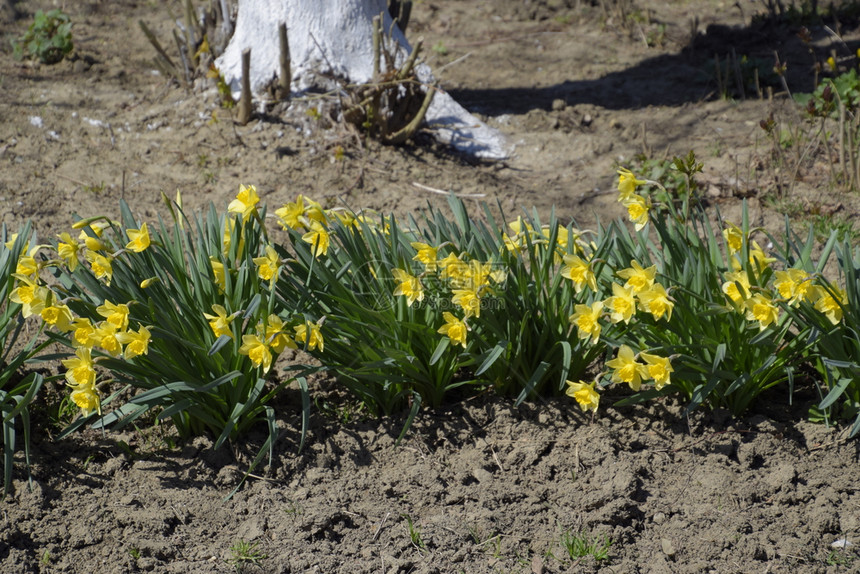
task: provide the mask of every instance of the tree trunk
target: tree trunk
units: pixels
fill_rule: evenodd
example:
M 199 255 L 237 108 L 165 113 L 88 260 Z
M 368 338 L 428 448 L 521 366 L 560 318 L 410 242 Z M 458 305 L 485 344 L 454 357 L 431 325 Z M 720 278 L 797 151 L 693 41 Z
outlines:
M 278 27 L 282 22 L 287 25 L 293 90 L 300 92 L 314 86 L 333 87 L 332 77 L 354 83 L 368 83 L 373 76 L 372 19 L 382 14 L 383 31 L 391 31 L 391 39 L 401 47 L 398 62 L 411 54 L 411 47 L 398 27 L 393 25 L 384 0 L 240 0 L 235 32 L 226 49 L 216 62 L 217 67 L 237 94 L 241 81 L 241 54 L 247 47 L 251 49 L 250 83 L 252 91 L 259 93 L 277 78 L 280 70 Z M 502 159 L 509 155 L 508 147 L 501 134 L 470 114 L 443 91 L 437 90 L 426 116 L 426 122 L 438 139 L 466 153 L 485 159 Z M 419 79 L 427 84 L 434 80 L 428 66 L 420 65 L 417 70 Z

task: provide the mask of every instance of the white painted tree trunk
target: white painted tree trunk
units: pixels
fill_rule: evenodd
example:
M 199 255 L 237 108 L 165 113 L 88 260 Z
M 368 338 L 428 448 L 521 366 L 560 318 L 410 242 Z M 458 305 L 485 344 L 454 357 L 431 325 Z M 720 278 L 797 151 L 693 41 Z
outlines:
M 392 27 L 385 0 L 239 0 L 236 30 L 224 53 L 216 60 L 216 65 L 235 92 L 239 91 L 241 76 L 241 52 L 247 48 L 251 49 L 250 85 L 255 94 L 277 78 L 279 71 L 279 51 L 278 26 L 282 21 L 287 25 L 294 90 L 302 91 L 318 83 L 321 77 L 339 77 L 353 83 L 366 83 L 373 78 L 372 18 L 383 15 L 383 30 L 392 30 L 392 39 L 401 46 L 404 58 L 412 51 L 405 37 L 396 26 Z M 503 159 L 509 155 L 509 149 L 502 135 L 470 114 L 443 91 L 438 90 L 427 113 L 426 122 L 440 140 L 466 153 L 485 159 Z M 427 66 L 418 66 L 418 76 L 424 82 L 433 82 L 432 74 Z

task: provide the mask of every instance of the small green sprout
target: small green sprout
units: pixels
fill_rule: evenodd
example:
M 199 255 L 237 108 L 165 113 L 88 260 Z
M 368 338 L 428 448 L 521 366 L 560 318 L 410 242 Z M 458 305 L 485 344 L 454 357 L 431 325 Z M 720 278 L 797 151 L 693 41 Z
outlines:
M 561 542 L 569 557 L 575 560 L 587 556 L 593 556 L 597 562 L 609 559 L 609 550 L 612 543 L 607 534 L 602 537 L 584 532 L 575 533 L 565 530 L 561 536 Z
M 46 13 L 40 10 L 36 12 L 33 23 L 29 27 L 27 32 L 17 40 L 13 42 L 14 57 L 19 60 L 25 57 L 33 57 L 38 58 L 40 62 L 50 65 L 58 63 L 64 59 L 73 49 L 71 30 L 72 25 L 68 15 L 56 8 Z
M 249 563 L 258 566 L 261 561 L 267 558 L 267 555 L 261 554 L 257 548 L 259 543 L 250 543 L 241 539 L 233 545 L 230 549 L 232 557 L 229 561 L 237 573 L 241 574 Z

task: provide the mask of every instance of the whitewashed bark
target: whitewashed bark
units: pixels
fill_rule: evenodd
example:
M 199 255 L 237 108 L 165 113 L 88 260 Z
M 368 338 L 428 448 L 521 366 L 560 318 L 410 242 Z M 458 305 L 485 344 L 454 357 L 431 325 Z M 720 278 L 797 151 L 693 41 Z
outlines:
M 292 87 L 297 93 L 320 83 L 320 78 L 334 76 L 356 84 L 370 82 L 373 72 L 372 18 L 383 14 L 383 30 L 392 30 L 392 39 L 401 46 L 404 57 L 412 51 L 405 37 L 396 26 L 392 28 L 385 0 L 239 0 L 236 28 L 228 47 L 215 64 L 237 95 L 240 89 L 242 50 L 251 47 L 251 88 L 257 94 L 277 78 L 279 71 L 278 24 L 283 21 L 287 25 L 293 78 Z M 440 90 L 435 96 L 426 117 L 426 122 L 438 139 L 466 153 L 485 159 L 503 159 L 511 154 L 502 134 L 477 119 L 453 100 L 448 94 Z M 428 66 L 420 66 L 417 72 L 422 82 L 434 81 Z

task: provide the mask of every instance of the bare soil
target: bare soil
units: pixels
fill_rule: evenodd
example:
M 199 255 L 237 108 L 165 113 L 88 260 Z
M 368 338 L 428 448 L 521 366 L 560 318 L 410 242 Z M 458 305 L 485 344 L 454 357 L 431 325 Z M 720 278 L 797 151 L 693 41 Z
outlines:
M 759 123 L 772 113 L 780 126 L 802 125 L 780 80 L 767 72 L 776 55 L 787 65 L 786 84 L 795 92 L 812 91 L 814 63 L 834 52 L 847 63 L 860 38 L 849 22 L 836 24 L 809 23 L 813 52 L 796 37 L 800 22 L 755 19 L 765 5 L 704 0 L 611 2 L 593 5 L 567 0 L 439 0 L 415 3 L 409 37 L 423 36 L 429 63 L 453 97 L 503 132 L 516 149 L 509 161 L 485 164 L 453 154 L 424 135 L 406 148 L 388 148 L 366 141 L 330 119 L 326 100 L 298 101 L 292 110 L 274 109 L 239 127 L 206 79 L 186 91 L 152 71 L 153 50 L 136 23 L 143 19 L 167 45 L 180 2 L 31 1 L 15 3 L 24 17 L 15 20 L 7 4 L 0 6 L 0 166 L 0 216 L 13 229 L 29 218 L 44 239 L 69 229 L 73 215 L 118 214 L 120 197 L 144 220 L 163 214 L 161 195 L 181 192 L 186 207 L 225 206 L 242 183 L 256 185 L 264 202 L 276 208 L 300 193 L 330 204 L 406 213 L 445 199 L 427 187 L 498 203 L 510 214 L 526 207 L 575 219 L 581 228 L 624 215 L 614 196 L 616 165 L 636 165 L 638 155 L 661 159 L 694 151 L 706 167 L 701 177 L 709 203 L 736 222 L 741 198 L 747 198 L 755 223 L 776 231 L 784 218 L 775 208 L 850 225 L 859 209 L 856 195 L 840 191 L 829 179 L 832 162 L 813 150 L 796 165 L 779 158 Z M 63 389 L 48 389 L 35 426 L 32 491 L 21 463 L 16 469 L 15 493 L 0 504 L 0 573 L 61 572 L 507 573 L 606 572 L 856 572 L 860 566 L 860 507 L 858 445 L 836 430 L 804 421 L 813 393 L 798 393 L 791 408 L 784 393 L 770 396 L 742 421 L 719 411 L 682 416 L 682 405 L 664 401 L 647 407 L 604 410 L 592 421 L 567 399 L 519 406 L 487 395 L 422 415 L 404 442 L 394 446 L 403 419 L 369 420 L 322 380 L 305 448 L 297 454 L 300 419 L 295 395 L 285 394 L 279 408 L 283 436 L 274 461 L 228 500 L 259 441 L 214 451 L 207 437 L 181 443 L 164 427 L 119 434 L 88 432 L 57 442 L 56 398 Z M 62 6 L 74 22 L 75 55 L 54 67 L 14 61 L 7 40 L 21 36 L 36 9 Z M 724 67 L 733 54 L 764 63 L 758 85 L 718 85 L 715 55 Z M 572 558 L 562 545 L 564 533 L 611 540 L 607 559 Z M 255 545 L 243 561 L 236 561 L 239 541 Z M 320 120 L 304 112 L 313 105 L 323 112 Z M 855 543 L 844 550 L 832 547 L 839 539 Z

